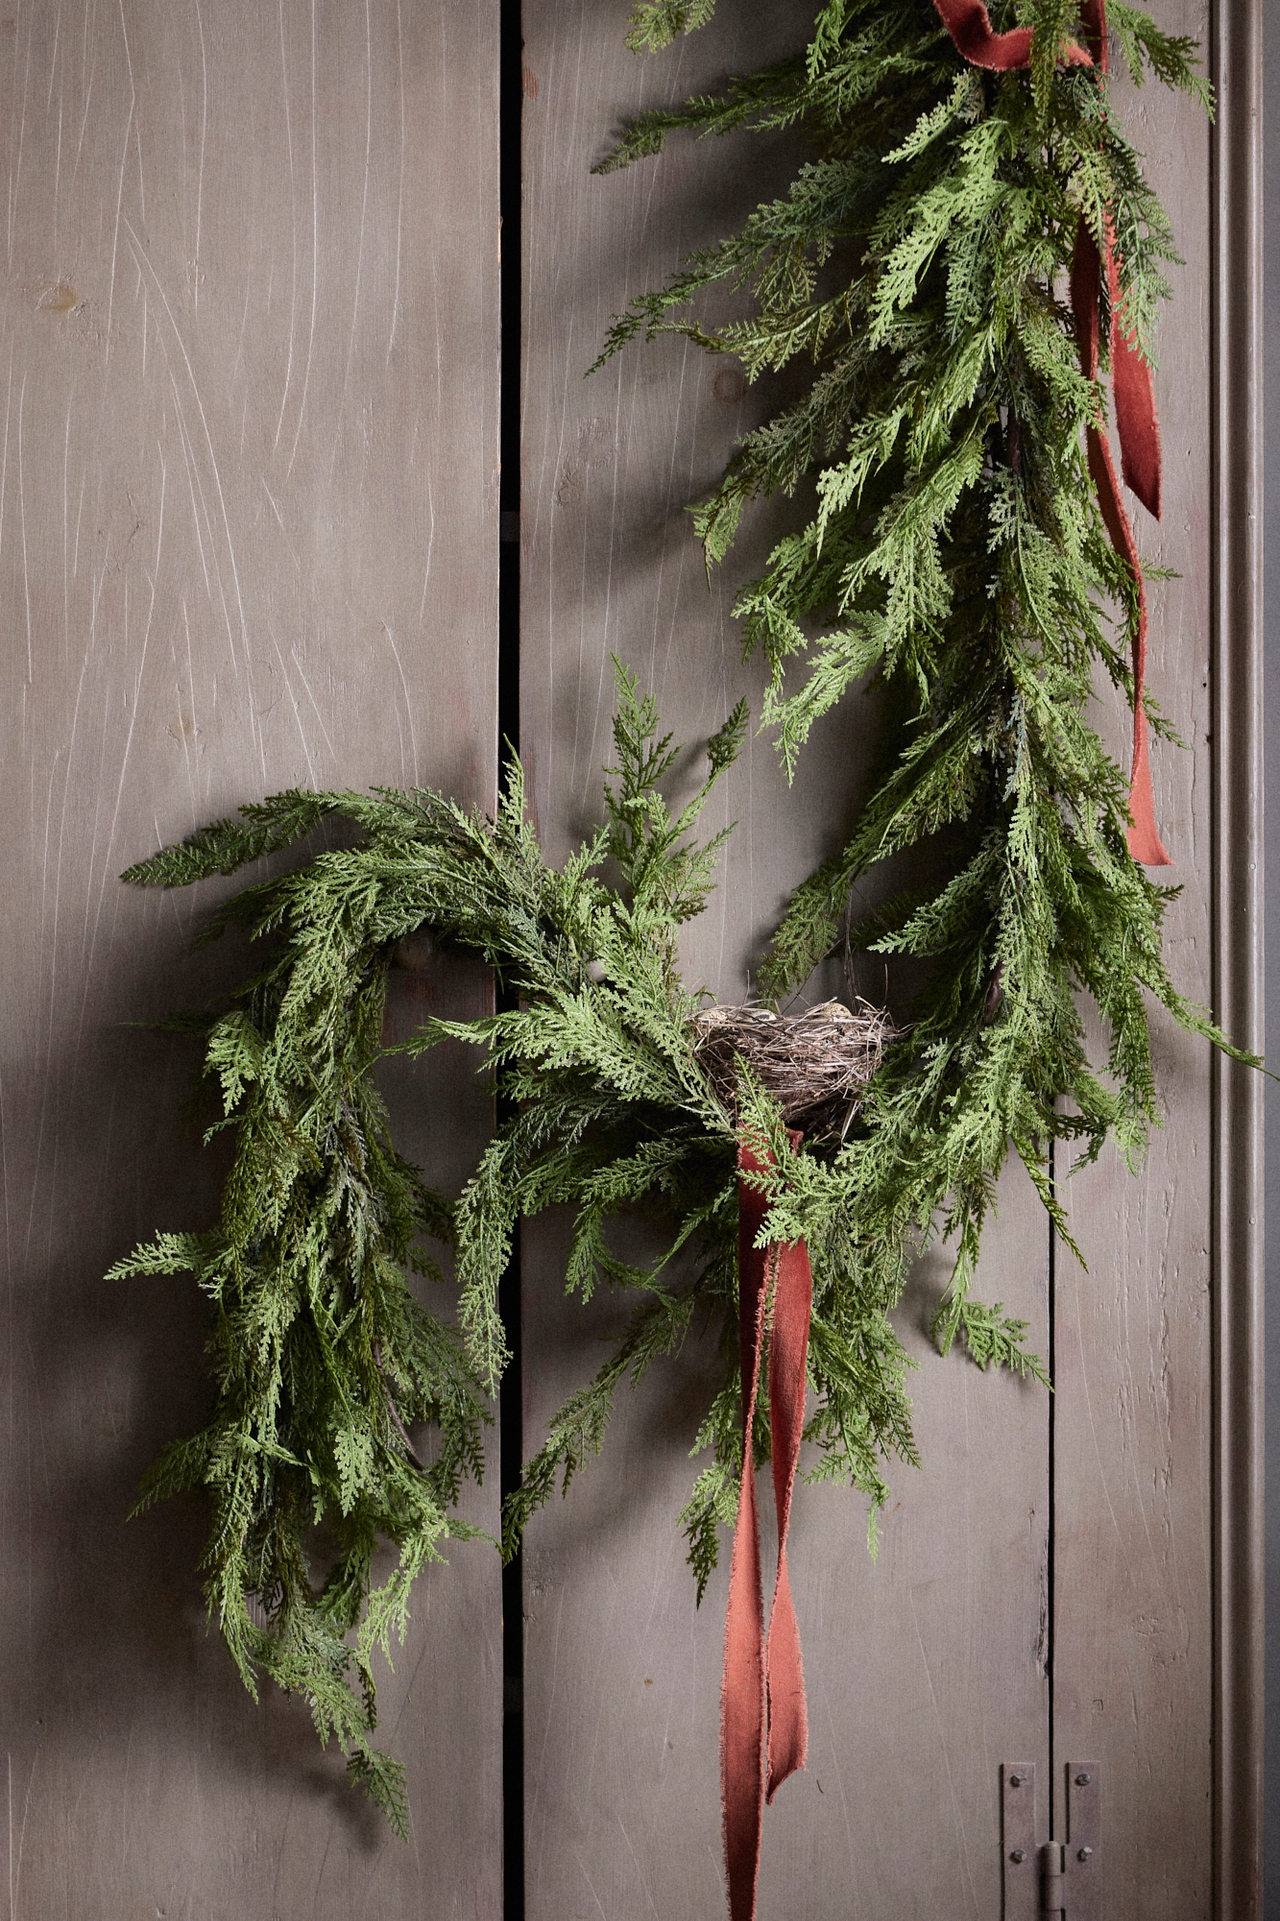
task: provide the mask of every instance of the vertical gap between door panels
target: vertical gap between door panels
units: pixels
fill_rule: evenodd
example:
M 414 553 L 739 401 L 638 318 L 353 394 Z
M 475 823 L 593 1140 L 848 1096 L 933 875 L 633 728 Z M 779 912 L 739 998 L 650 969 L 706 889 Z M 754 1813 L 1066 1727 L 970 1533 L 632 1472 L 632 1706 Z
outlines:
M 1048 1221 L 1048 1370 L 1052 1387 L 1048 1397 L 1048 1494 L 1046 1579 L 1045 1667 L 1049 1769 L 1049 1790 L 1046 1811 L 1050 1837 L 1064 1831 L 1059 1825 L 1056 1803 L 1058 1768 L 1055 1734 L 1055 1623 L 1056 1467 L 1056 1295 L 1058 1240 L 1051 1216 Z M 1048 1170 L 1050 1193 L 1056 1197 L 1056 1144 L 1051 1138 L 1048 1149 Z
M 499 206 L 501 225 L 500 279 L 499 568 L 497 714 L 499 779 L 505 779 L 520 742 L 520 372 L 521 350 L 521 131 L 523 72 L 520 0 L 499 0 Z M 524 1863 L 524 1681 L 522 1557 L 518 1552 L 502 1573 L 503 1738 L 502 1751 L 504 1921 L 523 1921 L 525 1906 Z M 511 1355 L 499 1394 L 499 1469 L 502 1500 L 519 1482 L 522 1459 L 522 1399 L 520 1243 L 518 1230 L 499 1292 L 499 1307 Z M 510 991 L 499 982 L 498 1007 L 510 1004 Z M 498 1119 L 506 1118 L 505 1103 L 499 1102 Z

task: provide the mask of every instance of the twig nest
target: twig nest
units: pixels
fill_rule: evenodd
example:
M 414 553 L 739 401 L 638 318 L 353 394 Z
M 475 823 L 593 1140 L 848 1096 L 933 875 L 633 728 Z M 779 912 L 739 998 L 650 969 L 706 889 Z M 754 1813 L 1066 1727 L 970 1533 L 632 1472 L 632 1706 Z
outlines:
M 886 1047 L 899 1033 L 887 1011 L 860 1000 L 853 1009 L 834 999 L 788 1017 L 756 1005 L 713 1005 L 696 1013 L 691 1022 L 695 1053 L 717 1096 L 732 1114 L 736 1105 L 739 1059 L 745 1059 L 765 1088 L 779 1101 L 785 1121 L 812 1136 L 844 1135 L 860 1104 L 861 1091 L 878 1068 Z

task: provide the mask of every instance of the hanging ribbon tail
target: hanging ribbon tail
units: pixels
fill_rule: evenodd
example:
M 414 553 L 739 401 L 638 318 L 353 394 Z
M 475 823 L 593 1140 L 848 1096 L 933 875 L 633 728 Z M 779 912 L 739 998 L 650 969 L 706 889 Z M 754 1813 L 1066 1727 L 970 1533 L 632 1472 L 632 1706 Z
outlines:
M 1123 335 L 1113 325 L 1112 348 L 1112 374 L 1118 436 L 1121 445 L 1123 478 L 1126 484 L 1157 521 L 1162 517 L 1161 467 L 1161 447 L 1151 367 L 1138 348 L 1135 335 Z
M 1018 28 L 999 34 L 993 29 L 984 0 L 935 0 L 935 7 L 960 54 L 972 65 L 995 71 L 1011 71 L 1028 67 L 1030 63 L 1032 36 L 1031 28 Z M 1066 65 L 1093 65 L 1090 54 L 1073 42 L 1066 42 L 1060 51 L 1059 60 Z
M 766 1700 L 763 1648 L 764 1631 L 758 1518 L 751 1447 L 747 1442 L 731 1566 L 724 1648 L 721 1705 L 721 1778 L 724 1849 L 730 1921 L 755 1921 L 764 1798 L 764 1752 Z M 758 1373 L 749 1379 L 748 1422 L 753 1416 Z M 760 1287 L 758 1333 L 762 1333 L 765 1290 Z
M 1088 48 L 1094 62 L 1102 73 L 1108 72 L 1108 50 L 1105 0 L 1081 0 L 1080 17 Z
M 1120 441 L 1124 482 L 1158 521 L 1161 516 L 1161 448 L 1151 366 L 1139 350 L 1136 333 L 1125 328 L 1123 298 L 1120 285 L 1117 254 L 1108 219 L 1106 262 L 1111 320 L 1111 358 L 1117 432 Z
M 1133 749 L 1129 806 L 1132 822 L 1126 839 L 1133 860 L 1145 865 L 1172 865 L 1157 829 L 1147 741 L 1148 731 L 1144 700 L 1148 615 L 1145 583 L 1129 518 L 1123 502 L 1109 443 L 1102 429 L 1092 426 L 1087 429 L 1088 467 L 1098 493 L 1103 519 L 1115 550 L 1127 561 L 1138 587 L 1138 618 L 1132 629 L 1132 664 L 1134 693 Z
M 812 1296 L 812 1278 L 807 1248 L 802 1241 L 779 1247 L 769 1366 L 773 1482 L 778 1523 L 779 1560 L 769 1626 L 767 1659 L 768 1753 L 767 1801 L 771 1802 L 783 1781 L 806 1764 L 808 1732 L 807 1711 L 799 1631 L 792 1599 L 787 1561 L 787 1539 L 791 1504 L 803 1430 L 807 1356 Z
M 1147 749 L 1147 723 L 1144 710 L 1140 707 L 1135 714 L 1133 758 L 1129 804 L 1132 821 L 1127 834 L 1128 851 L 1137 863 L 1147 866 L 1168 866 L 1173 864 L 1172 859 L 1163 846 L 1155 820 L 1154 796 Z
M 1070 277 L 1070 298 L 1075 323 L 1078 353 L 1082 372 L 1087 381 L 1095 381 L 1098 376 L 1100 341 L 1100 304 L 1102 265 L 1098 247 L 1085 219 L 1081 216 L 1077 225 Z
M 787 1776 L 805 1764 L 807 1721 L 799 1638 L 786 1564 L 786 1536 L 802 1427 L 811 1290 L 810 1262 L 803 1243 L 758 1248 L 755 1244 L 769 1206 L 760 1190 L 739 1178 L 739 1328 L 744 1410 L 744 1454 L 738 1519 L 731 1564 L 721 1703 L 721 1774 L 725 1863 L 731 1921 L 755 1921 L 763 1811 L 766 1797 L 766 1739 L 768 1746 L 768 1799 Z M 775 1499 L 778 1505 L 779 1561 L 767 1648 L 764 1631 L 759 1528 L 751 1438 L 759 1386 L 761 1349 L 772 1295 L 769 1379 Z M 761 1172 L 769 1163 L 744 1143 L 739 1150 L 739 1173 Z
M 1108 214 L 1105 227 L 1105 265 L 1111 321 L 1110 348 L 1115 411 L 1124 482 L 1157 520 L 1161 517 L 1161 446 L 1151 367 L 1139 350 L 1136 333 L 1126 327 L 1113 222 Z M 1082 370 L 1093 381 L 1098 375 L 1099 319 L 1103 261 L 1085 219 L 1078 222 L 1071 274 L 1071 299 Z M 1080 15 L 1092 56 L 1102 74 L 1109 70 L 1105 0 L 1086 0 Z
M 1157 830 L 1148 751 L 1148 728 L 1144 704 L 1148 615 L 1145 582 L 1129 515 L 1124 504 L 1107 433 L 1100 422 L 1089 427 L 1086 434 L 1088 466 L 1112 546 L 1128 565 L 1137 585 L 1139 607 L 1131 641 L 1134 690 L 1133 748 L 1129 805 L 1132 823 L 1126 839 L 1131 856 L 1142 865 L 1172 865 Z M 1118 274 L 1109 229 L 1106 265 L 1083 216 L 1078 223 L 1070 277 L 1070 293 L 1081 369 L 1087 380 L 1097 379 L 1100 341 L 1099 301 L 1103 271 L 1108 275 L 1113 317 L 1118 310 Z M 1160 453 L 1149 367 L 1141 363 L 1146 382 L 1146 401 L 1135 381 L 1122 390 L 1119 369 L 1138 356 L 1116 352 L 1116 330 L 1113 323 L 1112 352 L 1117 421 L 1130 436 L 1121 443 L 1126 480 L 1150 508 L 1130 472 L 1131 465 L 1140 465 L 1150 495 L 1153 460 L 1155 511 L 1159 506 Z
M 1124 303 L 1119 281 L 1118 262 L 1108 218 L 1105 265 L 1084 217 L 1078 221 L 1070 278 L 1070 295 L 1082 372 L 1089 381 L 1098 379 L 1100 337 L 1100 297 L 1103 272 L 1107 278 L 1111 321 L 1110 344 L 1117 430 L 1121 448 L 1123 478 L 1126 484 L 1158 520 L 1161 512 L 1161 445 L 1151 369 L 1138 347 L 1135 335 L 1125 331 L 1123 323 Z

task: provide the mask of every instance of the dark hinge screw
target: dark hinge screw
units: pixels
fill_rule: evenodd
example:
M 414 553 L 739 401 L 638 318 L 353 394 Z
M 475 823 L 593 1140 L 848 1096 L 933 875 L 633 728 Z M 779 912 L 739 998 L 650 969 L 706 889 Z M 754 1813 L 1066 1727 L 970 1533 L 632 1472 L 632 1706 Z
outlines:
M 1080 1772 L 1075 1777 L 1075 1784 L 1079 1786 L 1087 1786 L 1091 1781 L 1091 1775 L 1087 1772 Z

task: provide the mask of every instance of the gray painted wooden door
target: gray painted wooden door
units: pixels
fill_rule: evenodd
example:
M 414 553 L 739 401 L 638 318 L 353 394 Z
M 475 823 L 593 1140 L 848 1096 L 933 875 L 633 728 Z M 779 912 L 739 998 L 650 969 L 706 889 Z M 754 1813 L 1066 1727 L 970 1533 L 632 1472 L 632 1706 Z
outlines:
M 221 1163 L 172 1132 L 192 1063 L 177 1044 L 131 1024 L 213 992 L 240 957 L 186 952 L 204 902 L 122 889 L 120 868 L 199 822 L 282 785 L 428 781 L 488 804 L 495 781 L 497 480 L 497 5 L 433 0 L 16 0 L 0 19 L 6 213 L 0 453 L 7 941 L 0 1085 L 6 1312 L 2 1613 L 7 1921 L 494 1918 L 501 1910 L 499 1581 L 489 1552 L 473 1543 L 420 1583 L 412 1639 L 383 1693 L 387 1734 L 409 1765 L 415 1839 L 405 1850 L 352 1800 L 295 1702 L 248 1702 L 203 1621 L 195 1580 L 203 1517 L 195 1502 L 122 1523 L 137 1476 L 164 1440 L 199 1420 L 201 1313 L 182 1283 L 103 1289 L 102 1270 L 141 1235 L 208 1219 Z M 980 1284 L 1054 1349 L 1058 1396 L 932 1358 L 923 1331 L 944 1267 L 922 1262 L 903 1308 L 925 1466 L 898 1472 L 879 1563 L 868 1560 L 860 1504 L 827 1488 L 803 1491 L 792 1529 L 813 1721 L 812 1762 L 768 1814 L 761 1915 L 796 1921 L 999 1915 L 998 1763 L 1035 1760 L 1043 1794 L 1073 1751 L 1106 1767 L 1109 1913 L 1149 1921 L 1249 1911 L 1228 1886 L 1227 1753 L 1224 1459 L 1242 1487 L 1250 1465 L 1226 1434 L 1222 1142 L 1248 1134 L 1199 1048 L 1160 1030 L 1169 1125 L 1139 1183 L 1107 1166 L 1069 1183 L 1090 1273 L 1068 1266 L 1023 1182 L 1007 1182 Z M 774 525 L 762 510 L 731 572 L 707 586 L 685 514 L 762 404 L 732 368 L 668 341 L 582 381 L 610 314 L 752 202 L 732 146 L 676 147 L 660 163 L 598 181 L 587 172 L 621 115 L 794 45 L 806 9 L 722 6 L 716 26 L 647 64 L 622 51 L 623 4 L 530 0 L 526 22 L 522 747 L 548 848 L 561 853 L 597 814 L 614 650 L 652 686 L 680 737 L 703 737 L 760 677 L 741 663 L 728 602 Z M 714 1360 L 696 1345 L 621 1407 L 606 1453 L 532 1529 L 525 1558 L 527 1902 L 529 1921 L 698 1921 L 721 1910 L 715 1741 L 724 1579 L 697 1612 L 674 1521 L 691 1477 L 692 1420 Z M 1184 576 L 1158 589 L 1156 687 L 1191 746 L 1158 761 L 1161 814 L 1187 891 L 1172 915 L 1170 957 L 1187 991 L 1223 1003 L 1225 902 L 1248 904 L 1222 838 L 1252 821 L 1247 753 L 1230 791 L 1208 734 L 1248 736 L 1249 709 L 1223 692 L 1231 633 L 1247 629 L 1248 537 L 1223 537 L 1223 331 L 1222 217 L 1212 263 L 1209 144 L 1195 109 L 1128 99 L 1187 252 L 1159 379 L 1171 508 L 1143 544 Z M 735 998 L 790 886 L 831 846 L 862 793 L 877 718 L 872 702 L 831 717 L 786 791 L 767 740 L 755 740 L 712 812 L 736 823 L 713 908 L 689 931 L 687 973 Z M 524 1326 L 527 1441 L 594 1360 L 609 1314 L 562 1301 L 554 1229 L 528 1237 Z M 465 1061 L 388 1077 L 405 1148 L 456 1187 L 490 1121 Z M 1165 24 L 1203 34 L 1199 0 L 1164 0 Z M 414 1022 L 418 982 L 402 972 L 393 1026 Z M 456 1012 L 484 1006 L 483 980 L 458 980 Z
M 1056 1247 L 1024 1179 L 1011 1175 L 984 1249 L 978 1292 L 1023 1316 L 1056 1369 L 1057 1395 L 932 1357 L 923 1331 L 945 1269 L 936 1257 L 920 1264 L 899 1320 L 913 1358 L 922 1469 L 898 1469 L 878 1564 L 867 1558 L 860 1503 L 823 1486 L 804 1489 L 793 1514 L 793 1555 L 813 1724 L 810 1770 L 787 1785 L 767 1815 L 760 1899 L 763 1919 L 900 1921 L 942 1913 L 992 1921 L 1000 1914 L 999 1762 L 1038 1762 L 1040 1839 L 1063 1835 L 1062 1765 L 1081 1756 L 1103 1764 L 1107 1914 L 1151 1921 L 1246 1912 L 1221 1870 L 1214 1906 L 1215 1474 L 1212 1280 L 1235 1286 L 1211 1229 L 1215 1110 L 1209 1051 L 1158 1020 L 1155 1036 L 1168 1123 L 1136 1181 L 1113 1160 L 1062 1181 L 1089 1273 Z M 735 440 L 768 406 L 734 369 L 678 339 L 632 350 L 584 382 L 610 316 L 787 178 L 792 156 L 742 137 L 670 150 L 619 175 L 589 176 L 622 118 L 646 104 L 670 103 L 797 45 L 812 8 L 721 6 L 712 27 L 651 60 L 624 51 L 621 8 L 536 0 L 526 10 L 522 740 L 543 835 L 563 849 L 593 814 L 608 743 L 610 650 L 637 668 L 680 738 L 706 737 L 743 691 L 759 706 L 759 668 L 742 665 L 729 603 L 788 509 L 757 507 L 730 565 L 708 585 L 685 509 L 711 486 Z M 532 1528 L 526 1554 L 527 1911 L 532 1921 L 714 1914 L 721 1899 L 716 1736 L 725 1568 L 698 1613 L 674 1522 L 692 1477 L 693 1414 L 716 1361 L 692 1343 L 674 1368 L 626 1400 L 601 1460 Z M 1183 893 L 1169 918 L 1169 959 L 1183 991 L 1204 1002 L 1215 996 L 1212 887 L 1254 940 L 1247 850 L 1225 866 L 1212 824 L 1226 753 L 1214 760 L 1209 712 L 1232 713 L 1248 761 L 1248 675 L 1237 708 L 1223 688 L 1229 621 L 1212 599 L 1228 500 L 1211 486 L 1214 381 L 1209 128 L 1193 104 L 1116 89 L 1173 218 L 1183 252 L 1158 377 L 1169 499 L 1162 528 L 1140 514 L 1143 549 L 1182 575 L 1155 590 L 1155 688 L 1189 748 L 1161 750 L 1155 778 Z M 688 977 L 737 1000 L 789 888 L 840 841 L 868 771 L 875 705 L 847 700 L 813 738 L 789 792 L 761 738 L 726 783 L 715 822 L 736 820 L 715 902 L 686 942 Z M 525 1350 L 527 1446 L 592 1354 L 581 1308 L 563 1303 L 554 1235 L 529 1237 Z M 1164 0 L 1160 23 L 1208 42 L 1213 24 L 1201 0 Z M 1250 1824 L 1219 1783 L 1219 1861 Z M 1098 708 L 1124 761 L 1124 715 Z
M 1 1912 L 10 1921 L 266 1921 L 496 1915 L 500 1909 L 500 1625 L 497 1565 L 481 1542 L 462 1546 L 419 1586 L 412 1636 L 385 1687 L 384 1731 L 408 1765 L 414 1836 L 407 1848 L 347 1789 L 340 1755 L 319 1753 L 304 1707 L 273 1692 L 255 1709 L 204 1621 L 195 1571 L 206 1517 L 194 1499 L 124 1525 L 137 1478 L 163 1442 L 201 1419 L 201 1314 L 188 1281 L 103 1286 L 105 1266 L 158 1227 L 200 1226 L 215 1208 L 219 1157 L 174 1137 L 194 1060 L 171 1040 L 128 1025 L 203 999 L 244 957 L 186 957 L 205 899 L 148 897 L 117 882 L 126 864 L 244 801 L 285 786 L 433 782 L 486 805 L 494 796 L 497 530 L 497 7 L 384 0 L 41 0 L 0 8 L 5 208 L 0 454 L 6 940 L 0 1111 L 5 1216 L 3 1538 Z M 406 1144 L 456 1187 L 490 1120 L 465 1062 L 433 1079 L 402 1073 L 392 1089 Z M 459 1012 L 484 1005 L 479 978 L 459 988 Z M 396 1020 L 412 1019 L 414 976 L 404 973 Z M 425 1118 L 442 1099 L 451 1123 L 432 1135 Z

